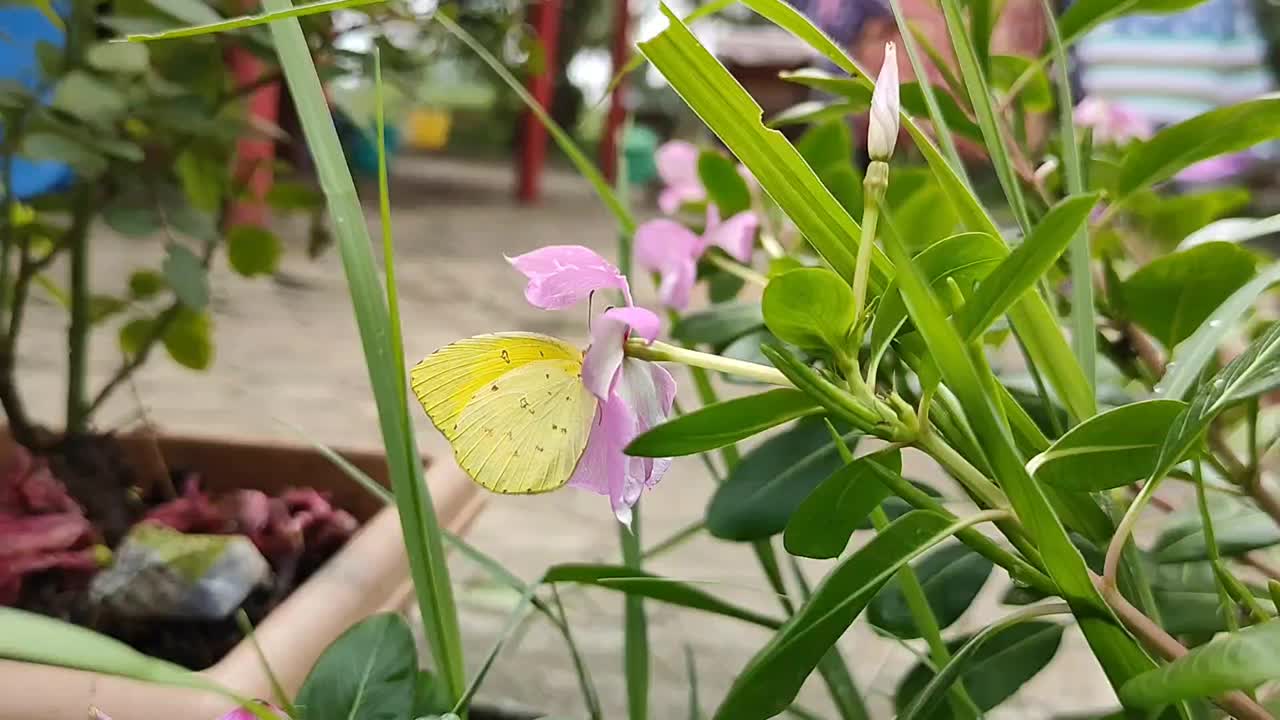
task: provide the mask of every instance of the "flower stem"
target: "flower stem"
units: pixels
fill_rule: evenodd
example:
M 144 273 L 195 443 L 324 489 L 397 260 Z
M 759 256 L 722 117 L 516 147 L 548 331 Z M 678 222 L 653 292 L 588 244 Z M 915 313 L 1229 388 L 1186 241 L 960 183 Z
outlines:
M 764 288 L 768 283 L 768 278 L 748 266 L 738 262 L 732 258 L 719 252 L 708 252 L 702 256 L 708 263 L 736 277 Z
M 862 227 L 856 260 L 853 287 L 855 316 L 860 322 L 865 305 L 870 267 L 878 222 L 879 210 L 888 182 L 888 164 L 877 160 L 869 166 L 864 183 L 864 207 Z
M 658 341 L 648 344 L 635 340 L 630 340 L 625 345 L 625 352 L 628 356 L 642 360 L 674 362 L 697 368 L 722 372 L 744 378 L 769 384 L 789 387 L 792 385 L 782 373 L 771 367 L 755 363 L 732 359 L 672 345 Z

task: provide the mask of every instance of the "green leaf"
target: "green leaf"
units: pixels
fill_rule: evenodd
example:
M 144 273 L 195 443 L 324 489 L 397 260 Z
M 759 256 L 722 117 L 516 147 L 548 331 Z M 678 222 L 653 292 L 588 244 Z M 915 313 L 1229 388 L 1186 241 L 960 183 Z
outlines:
M 809 599 L 752 659 L 738 676 L 714 716 L 716 720 L 764 720 L 780 713 L 794 700 L 805 680 L 858 616 L 881 586 L 906 563 L 955 532 L 957 528 L 940 515 L 926 511 L 913 511 L 891 524 L 833 570 Z
M 1223 499 L 1210 505 L 1215 538 L 1220 554 L 1225 557 L 1236 556 L 1248 551 L 1280 544 L 1280 529 L 1269 515 L 1241 502 Z M 1160 563 L 1177 563 L 1207 559 L 1209 555 L 1201 517 L 1198 512 L 1179 513 L 1165 524 L 1151 549 L 1154 559 Z
M 415 678 L 413 703 L 410 717 L 417 718 L 438 715 L 449 711 L 453 703 L 448 700 L 446 690 L 436 677 L 427 670 L 419 670 Z
M 1168 632 L 1176 636 L 1188 634 L 1203 635 L 1226 631 L 1229 627 L 1223 612 L 1222 599 L 1210 562 L 1187 562 L 1156 566 L 1151 577 L 1152 593 L 1156 601 L 1162 626 Z M 1261 606 L 1270 613 L 1275 611 L 1274 603 L 1265 590 L 1250 589 Z
M 160 274 L 151 270 L 138 270 L 131 274 L 128 283 L 130 297 L 137 300 L 144 300 L 152 297 L 159 293 L 166 285 L 165 278 Z
M 1154 468 L 1169 427 L 1187 406 L 1180 401 L 1155 399 L 1125 405 L 1092 417 L 1068 431 L 1047 450 L 1031 460 L 1027 465 L 1037 481 L 1076 491 L 1095 491 L 1118 487 L 1149 477 Z
M 747 333 L 762 327 L 764 320 L 760 305 L 756 303 L 723 303 L 707 310 L 688 314 L 682 317 L 671 329 L 672 338 L 684 344 L 704 344 L 714 346 L 722 346 Z
M 901 452 L 896 450 L 868 455 L 847 464 L 822 481 L 796 508 L 786 525 L 784 536 L 784 548 L 793 555 L 819 559 L 837 558 L 845 549 L 854 531 L 866 519 L 870 512 L 889 496 L 890 492 L 867 465 L 874 462 L 894 473 L 901 474 Z
M 224 190 L 224 160 L 188 149 L 179 154 L 175 164 L 175 168 L 188 201 L 192 207 L 207 212 L 211 212 L 219 208 Z
M 1263 269 L 1259 275 L 1223 301 L 1189 338 L 1175 348 L 1165 375 L 1156 387 L 1155 393 L 1174 399 L 1181 399 L 1195 386 L 1208 362 L 1214 358 L 1217 348 L 1227 334 L 1233 329 L 1238 318 L 1251 309 L 1256 299 L 1264 292 L 1280 280 L 1280 264 L 1273 264 Z
M 780 388 L 761 393 L 705 406 L 693 412 L 684 414 L 651 429 L 633 440 L 625 451 L 629 455 L 643 457 L 672 457 L 694 454 L 718 448 L 753 436 L 770 428 L 794 419 L 822 412 L 821 406 L 800 391 L 788 388 Z
M 146 0 L 146 2 L 157 10 L 188 25 L 204 25 L 221 21 L 223 17 L 202 0 Z
M 1000 704 L 1045 667 L 1055 654 L 1061 642 L 1063 626 L 1055 623 L 1040 621 L 1015 624 L 996 624 L 973 636 L 950 644 L 960 648 L 938 676 L 925 665 L 916 665 L 901 682 L 895 694 L 895 706 L 900 720 L 919 720 L 948 717 L 945 706 L 935 707 L 957 680 L 962 680 L 966 690 L 981 710 L 989 710 Z
M 722 615 L 765 627 L 774 628 L 780 626 L 781 622 L 750 610 L 733 605 L 688 584 L 654 575 L 637 569 L 613 565 L 563 564 L 550 568 L 542 579 L 547 583 L 574 583 L 598 586 L 679 606 Z
M 324 198 L 321 192 L 310 184 L 298 182 L 279 181 L 274 183 L 265 198 L 267 204 L 275 210 L 290 211 L 312 210 L 323 207 Z
M 89 299 L 89 316 L 91 324 L 98 324 L 122 312 L 128 308 L 129 304 L 126 300 L 103 294 L 92 294 Z
M 161 227 L 161 218 L 154 205 L 142 204 L 133 204 L 122 198 L 118 198 L 106 205 L 103 211 L 103 219 L 112 230 L 128 237 L 142 237 L 155 232 Z
M 273 274 L 278 267 L 282 249 L 280 239 L 271 231 L 261 227 L 250 225 L 241 225 L 232 229 L 228 236 L 228 259 L 231 266 L 236 272 L 246 277 Z
M 1271 621 L 1222 636 L 1157 669 L 1149 671 L 1127 682 L 1120 690 L 1120 696 L 1127 706 L 1148 707 L 1199 697 L 1213 697 L 1232 690 L 1247 690 L 1280 676 L 1280 621 Z
M 133 75 L 145 73 L 149 68 L 149 49 L 144 45 L 133 43 L 100 42 L 90 46 L 85 57 L 92 68 L 105 72 Z
M 849 112 L 865 112 L 870 106 L 872 89 L 867 82 L 857 78 L 841 77 L 816 68 L 804 68 L 793 71 L 785 71 L 779 75 L 783 79 L 846 98 Z M 981 141 L 981 132 L 975 123 L 969 118 L 950 94 L 939 92 L 936 96 L 942 113 L 950 129 L 977 141 Z M 914 116 L 926 116 L 928 111 L 923 88 L 917 82 L 907 82 L 900 85 L 900 102 L 904 112 Z
M 155 323 L 154 318 L 135 318 L 122 326 L 118 334 L 118 340 L 120 348 L 123 354 L 129 357 L 135 357 L 154 331 Z
M 816 100 L 806 100 L 784 109 L 769 119 L 767 125 L 770 129 L 774 129 L 798 125 L 815 125 L 846 120 L 849 116 L 864 112 L 868 109 L 868 106 L 845 100 L 828 101 Z
M 833 120 L 816 125 L 805 132 L 798 140 L 795 147 L 809 167 L 819 173 L 831 164 L 841 164 L 852 161 L 854 148 L 849 124 L 842 120 Z
M 1038 281 L 1054 264 L 1086 221 L 1098 198 L 1096 194 L 1068 198 L 1055 205 L 1033 230 L 1031 234 L 981 282 L 974 295 L 957 315 L 956 324 L 963 340 L 972 340 L 985 331 L 997 317 L 1003 314 L 1025 293 L 1033 289 Z
M 952 543 L 943 546 L 925 556 L 913 566 L 940 629 L 945 629 L 957 621 L 970 606 L 990 576 L 994 566 L 991 561 L 974 552 L 962 543 Z M 898 578 L 894 577 L 876 596 L 867 608 L 869 622 L 879 630 L 902 639 L 915 639 L 921 637 Z
M 991 59 L 991 84 L 996 89 L 1007 92 L 1012 84 L 1025 73 L 1030 73 L 1030 80 L 1025 82 L 1018 97 L 1024 108 L 1029 112 L 1046 112 L 1052 109 L 1054 102 L 1049 80 L 1044 72 L 1031 58 L 1015 55 L 993 55 Z
M 19 155 L 29 159 L 61 162 L 72 166 L 82 177 L 93 178 L 103 173 L 107 168 L 107 161 L 103 156 L 92 149 L 63 135 L 50 132 L 32 132 L 23 136 Z
M 716 151 L 704 150 L 700 155 L 698 161 L 698 174 L 710 200 L 717 208 L 723 220 L 751 207 L 751 195 L 745 180 L 739 173 L 735 162 Z
M 847 339 L 857 320 L 854 297 L 849 285 L 833 272 L 824 268 L 805 268 L 790 271 L 771 278 L 764 291 L 761 305 L 766 325 L 773 334 L 784 341 L 806 349 L 830 349 L 838 353 L 846 352 Z
M 863 177 L 851 162 L 843 164 L 829 164 L 820 174 L 820 179 L 841 205 L 852 217 L 856 214 L 860 214 L 863 207 Z
M 1176 12 L 1200 4 L 1206 0 L 1078 0 L 1070 5 L 1062 15 L 1058 23 L 1064 45 L 1069 44 L 1092 28 L 1104 21 L 1125 14 L 1138 12 L 1147 13 L 1165 13 Z
M 733 468 L 725 482 L 718 487 L 708 506 L 706 523 L 709 531 L 715 537 L 738 541 L 761 540 L 784 531 L 792 514 L 815 487 L 843 464 L 821 418 L 803 419 L 789 430 L 769 438 L 743 456 L 742 461 Z
M 1251 200 L 1251 194 L 1243 188 L 1231 187 L 1204 190 L 1179 194 L 1174 196 L 1148 189 L 1136 192 L 1125 202 L 1124 209 L 1131 215 L 1136 231 L 1148 237 L 1164 252 L 1171 252 L 1190 235 L 1220 217 L 1246 208 Z M 1225 240 L 1230 238 L 1209 238 Z
M 912 250 L 924 249 L 953 234 L 958 224 L 958 218 L 947 199 L 944 190 L 932 178 L 926 170 L 920 170 L 918 176 L 922 182 L 909 193 L 902 197 L 894 197 L 899 194 L 891 190 L 887 195 L 887 201 L 899 223 L 899 231 Z M 915 172 L 907 171 L 899 174 L 891 183 L 891 187 L 903 187 L 896 180 L 906 180 Z
M 361 621 L 343 633 L 325 650 L 309 673 L 295 701 L 297 706 L 305 709 L 307 720 L 402 720 L 410 715 L 416 694 L 418 666 L 417 653 L 412 633 L 406 621 L 397 613 L 381 613 Z
M 172 242 L 168 247 L 167 254 L 162 266 L 162 271 L 168 283 L 185 306 L 194 311 L 201 311 L 208 305 L 209 293 L 207 272 L 199 257 L 186 247 Z
M 196 370 L 205 370 L 211 365 L 214 353 L 210 317 L 205 313 L 201 313 L 185 307 L 180 310 L 175 318 L 166 328 L 162 339 L 165 347 L 172 359 L 185 367 Z
M 216 691 L 224 695 L 228 693 L 203 676 L 170 662 L 146 656 L 121 642 L 88 629 L 42 615 L 8 607 L 0 607 L 0 658 L 90 671 L 110 676 L 129 678 L 151 684 Z
M 1158 258 L 1140 269 L 1124 281 L 1119 290 L 1125 313 L 1167 347 L 1172 348 L 1188 337 L 1228 298 L 1248 282 L 1256 274 L 1252 253 L 1232 243 L 1213 242 Z
M 1221 155 L 1245 150 L 1259 143 L 1280 137 L 1280 96 L 1271 95 L 1210 111 L 1161 130 L 1148 141 L 1136 145 L 1127 152 L 1116 181 L 1117 201 L 1142 188 L 1171 177 L 1194 163 Z
M 822 183 L 800 154 L 778 131 L 765 128 L 760 120 L 762 109 L 732 76 L 699 42 L 679 19 L 664 8 L 670 22 L 667 30 L 650 40 L 639 44 L 640 50 L 663 74 L 671 85 L 739 160 L 745 164 L 764 190 L 783 210 L 809 242 L 841 277 L 852 278 L 858 226 Z M 885 284 L 885 266 L 882 258 L 876 261 L 872 274 L 872 286 L 880 290 Z
M 72 115 L 89 124 L 101 126 L 110 124 L 126 110 L 127 99 L 113 87 L 86 72 L 75 70 L 62 77 L 54 91 L 53 107 Z

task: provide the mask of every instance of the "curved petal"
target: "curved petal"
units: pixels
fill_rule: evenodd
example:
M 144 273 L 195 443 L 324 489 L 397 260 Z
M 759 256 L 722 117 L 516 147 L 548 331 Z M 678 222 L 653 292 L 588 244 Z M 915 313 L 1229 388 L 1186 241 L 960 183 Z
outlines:
M 673 220 L 663 218 L 645 222 L 636 229 L 635 236 L 635 261 L 638 266 L 651 271 L 661 272 L 675 264 L 696 256 L 700 248 L 701 240 L 697 235 L 683 225 Z
M 507 260 L 529 279 L 524 295 L 531 305 L 546 310 L 562 309 L 587 298 L 592 292 L 602 289 L 616 289 L 622 291 L 628 303 L 632 302 L 628 284 L 625 278 L 615 266 L 591 249 L 578 245 L 557 245 L 544 247 Z
M 692 259 L 685 259 L 678 264 L 668 268 L 662 272 L 659 288 L 659 298 L 663 305 L 674 310 L 684 310 L 688 305 L 693 286 L 696 282 L 697 270 L 697 263 Z
M 582 379 L 586 388 L 602 402 L 607 402 L 617 382 L 624 356 L 623 345 L 629 332 L 633 332 L 647 342 L 652 342 L 656 337 L 660 327 L 660 320 L 655 314 L 644 308 L 629 306 L 610 309 L 598 317 L 593 324 L 591 335 L 591 344 L 583 358 Z
M 744 264 L 750 263 L 756 234 L 759 224 L 759 218 L 754 212 L 744 211 L 734 215 L 727 220 L 713 226 L 709 224 L 703 239 L 707 246 L 718 246 L 735 259 Z
M 607 401 L 600 404 L 586 447 L 567 485 L 608 496 L 615 515 L 620 522 L 629 526 L 632 518 L 631 507 L 638 498 L 638 490 L 633 487 L 636 483 L 629 483 L 627 469 L 629 458 L 623 453 L 623 449 L 635 433 L 635 419 L 627 404 L 614 392 Z
M 698 171 L 698 160 L 701 150 L 695 145 L 683 140 L 672 140 L 660 145 L 655 154 L 655 162 L 659 176 L 667 186 L 685 186 L 694 185 L 701 187 Z

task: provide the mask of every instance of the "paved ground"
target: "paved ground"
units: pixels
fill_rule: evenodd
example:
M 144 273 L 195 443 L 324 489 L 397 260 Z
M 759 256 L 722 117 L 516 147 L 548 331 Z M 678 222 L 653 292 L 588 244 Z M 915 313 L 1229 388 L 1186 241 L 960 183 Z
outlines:
M 375 413 L 339 261 L 334 252 L 314 262 L 305 258 L 301 228 L 282 227 L 292 246 L 279 279 L 251 281 L 235 276 L 220 263 L 212 276 L 218 357 L 209 373 L 194 374 L 159 356 L 137 377 L 137 395 L 156 424 L 179 431 L 291 439 L 288 422 L 327 443 L 374 447 L 379 444 Z M 550 243 L 582 243 L 608 251 L 614 239 L 610 219 L 582 183 L 568 176 L 550 176 L 543 205 L 520 209 L 509 201 L 507 168 L 479 167 L 438 160 L 404 159 L 396 168 L 394 217 L 407 349 L 412 362 L 453 339 L 493 330 L 536 330 L 579 341 L 585 338 L 586 310 L 540 313 L 523 303 L 520 280 L 501 258 Z M 605 499 L 573 490 L 535 498 L 494 498 L 471 532 L 471 541 L 529 579 L 556 562 L 614 561 L 617 531 Z M 687 717 L 686 646 L 694 652 L 704 709 L 711 710 L 743 663 L 767 638 L 762 631 L 716 617 L 650 604 L 654 718 Z M 481 696 L 571 717 L 583 717 L 574 674 L 557 635 L 536 621 L 500 658 Z M 1078 633 L 1071 631 L 1050 675 L 1044 673 L 992 716 L 1033 719 L 1103 709 L 1114 700 Z M 653 571 L 698 583 L 725 597 L 767 611 L 776 607 L 747 548 L 700 537 L 652 564 Z M 617 595 L 593 590 L 566 597 L 575 631 L 610 719 L 625 717 L 621 654 L 621 601 Z M 27 399 L 39 415 L 53 421 L 62 403 L 63 315 L 57 305 L 37 303 L 20 351 Z M 701 517 L 713 484 L 698 461 L 680 461 L 645 502 L 644 533 L 648 542 L 661 538 Z M 860 621 L 841 645 L 878 718 L 890 717 L 892 688 L 913 659 L 912 649 L 878 638 Z M 504 626 L 513 598 L 496 592 L 472 566 L 455 559 L 454 572 L 463 586 L 463 626 L 470 665 L 478 664 Z M 158 241 L 132 241 L 102 229 L 93 238 L 95 291 L 120 291 L 132 267 L 155 264 L 163 251 Z M 954 630 L 962 632 L 1004 612 L 996 602 L 1006 580 L 999 575 Z M 103 328 L 92 343 L 94 381 L 101 384 L 118 360 L 114 328 Z M 112 428 L 137 418 L 137 404 L 128 391 L 113 399 L 98 421 Z M 440 436 L 420 417 L 419 441 L 426 452 L 442 453 Z M 805 705 L 820 710 L 829 707 L 821 685 L 811 682 L 802 697 Z M 912 457 L 916 475 L 937 475 L 922 457 Z M 823 563 L 807 564 L 811 579 L 821 577 Z

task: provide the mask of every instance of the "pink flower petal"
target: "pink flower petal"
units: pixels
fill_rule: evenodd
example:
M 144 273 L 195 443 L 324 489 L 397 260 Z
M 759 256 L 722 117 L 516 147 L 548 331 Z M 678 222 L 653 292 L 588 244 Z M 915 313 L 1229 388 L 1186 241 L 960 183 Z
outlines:
M 624 355 L 623 345 L 629 331 L 651 343 L 659 331 L 660 321 L 656 315 L 647 309 L 632 306 L 609 309 L 593 322 L 591 344 L 584 356 L 582 375 L 583 382 L 587 389 L 603 402 L 607 401 L 617 381 Z
M 249 710 L 243 707 L 238 707 L 222 715 L 218 720 L 257 720 L 257 716 Z M 256 703 L 270 710 L 270 714 L 283 720 L 289 720 L 283 711 L 271 704 L 259 701 Z
M 696 258 L 701 254 L 702 242 L 700 238 L 681 224 L 666 218 L 646 222 L 638 228 L 635 237 L 635 259 L 638 266 L 660 274 L 659 294 L 663 305 L 681 311 L 687 306 L 690 293 L 696 280 Z
M 698 175 L 697 166 L 700 150 L 689 142 L 674 140 L 664 144 L 656 151 L 655 160 L 659 175 L 665 186 L 658 199 L 660 209 L 666 214 L 675 214 L 686 202 L 699 202 L 705 199 L 705 192 Z
M 713 225 L 709 224 L 703 238 L 707 246 L 716 246 L 722 248 L 732 257 L 745 265 L 750 262 L 756 233 L 759 226 L 759 218 L 754 212 L 744 211 L 734 215 L 724 222 Z
M 507 260 L 528 279 L 525 295 L 530 304 L 541 309 L 552 310 L 565 308 L 585 299 L 594 291 L 602 289 L 616 289 L 622 291 L 628 303 L 632 302 L 627 281 L 617 268 L 594 251 L 580 245 L 558 245 L 544 247 Z

